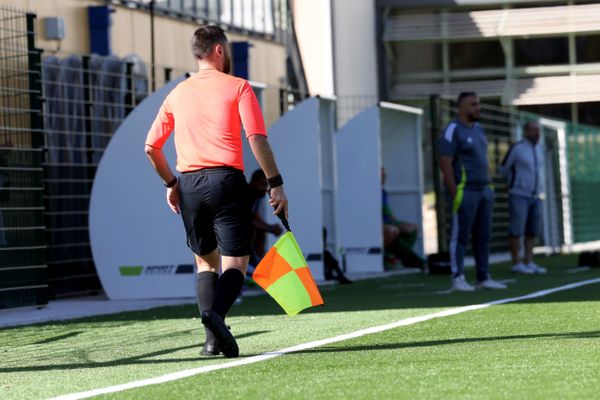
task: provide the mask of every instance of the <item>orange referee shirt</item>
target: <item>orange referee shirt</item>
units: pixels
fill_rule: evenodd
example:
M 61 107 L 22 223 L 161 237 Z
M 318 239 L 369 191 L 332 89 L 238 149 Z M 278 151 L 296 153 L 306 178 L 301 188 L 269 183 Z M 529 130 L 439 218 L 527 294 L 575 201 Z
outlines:
M 173 130 L 175 131 L 174 139 L 177 158 L 176 169 L 181 173 L 209 167 L 228 166 L 244 171 L 241 132 L 242 124 L 248 137 L 256 134 L 267 135 L 261 110 L 253 90 L 246 80 L 228 75 L 216 70 L 202 70 L 178 85 L 171 91 L 163 103 L 146 139 L 146 144 L 155 148 L 162 148 Z

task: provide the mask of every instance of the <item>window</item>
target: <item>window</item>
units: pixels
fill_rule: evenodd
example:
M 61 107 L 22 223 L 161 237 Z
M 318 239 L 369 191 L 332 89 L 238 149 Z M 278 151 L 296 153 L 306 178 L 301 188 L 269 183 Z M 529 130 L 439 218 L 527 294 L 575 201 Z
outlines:
M 515 66 L 528 66 L 569 64 L 568 49 L 568 40 L 565 36 L 558 38 L 521 39 L 514 41 Z
M 501 45 L 499 41 L 480 41 L 476 42 L 458 42 L 449 44 L 449 52 L 450 70 L 489 68 L 500 68 L 504 67 L 505 63 L 504 53 Z
M 578 103 L 578 119 L 580 123 L 585 124 L 591 125 L 600 126 L 600 102 L 588 102 L 584 103 Z
M 392 44 L 395 50 L 395 55 L 397 68 L 396 73 L 430 72 L 442 70 L 441 61 L 441 44 L 436 43 L 397 42 Z
M 576 43 L 577 63 L 591 63 L 600 62 L 600 35 L 596 35 L 594 36 L 580 36 L 576 37 Z

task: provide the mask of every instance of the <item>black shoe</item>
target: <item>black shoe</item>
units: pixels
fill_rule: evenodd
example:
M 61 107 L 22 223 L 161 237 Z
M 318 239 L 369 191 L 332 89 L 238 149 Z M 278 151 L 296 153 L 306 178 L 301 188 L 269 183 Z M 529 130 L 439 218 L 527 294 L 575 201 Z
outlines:
M 235 339 L 225 324 L 222 318 L 218 314 L 211 310 L 205 310 L 202 314 L 202 323 L 212 331 L 220 345 L 220 349 L 224 356 L 228 358 L 234 358 L 239 356 L 239 349 Z
M 205 342 L 200 352 L 201 357 L 202 356 L 216 356 L 220 354 L 221 352 L 219 344 L 215 341 L 210 341 L 212 342 Z
M 338 282 L 342 284 L 350 284 L 354 282 L 352 281 L 345 276 L 346 275 L 340 274 L 338 277 Z

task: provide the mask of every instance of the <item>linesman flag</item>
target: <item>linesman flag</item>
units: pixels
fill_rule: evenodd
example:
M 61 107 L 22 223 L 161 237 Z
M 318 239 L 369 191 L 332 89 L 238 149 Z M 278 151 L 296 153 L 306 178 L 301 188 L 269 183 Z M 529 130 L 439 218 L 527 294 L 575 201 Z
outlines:
M 281 236 L 257 266 L 252 276 L 253 280 L 269 294 L 284 310 L 290 317 L 307 308 L 324 304 L 323 300 L 309 268 L 293 234 L 290 230 L 285 218 L 280 217 L 288 232 Z

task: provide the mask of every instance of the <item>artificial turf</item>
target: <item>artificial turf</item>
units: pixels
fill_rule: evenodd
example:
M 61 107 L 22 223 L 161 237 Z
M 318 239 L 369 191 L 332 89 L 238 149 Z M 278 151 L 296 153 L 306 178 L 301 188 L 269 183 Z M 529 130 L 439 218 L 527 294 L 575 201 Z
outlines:
M 135 389 L 104 396 L 110 398 L 242 398 L 246 399 L 287 398 L 595 398 L 600 391 L 600 372 L 594 367 L 600 360 L 600 285 L 596 284 L 525 302 L 502 305 L 366 336 L 246 366 L 213 372 L 164 384 Z M 119 384 L 229 360 L 200 357 L 198 353 L 203 336 L 195 305 L 188 305 L 0 330 L 0 399 L 43 398 Z M 292 318 L 286 317 L 267 296 L 247 298 L 232 310 L 228 321 L 239 340 L 242 357 L 270 351 L 460 305 L 474 304 L 518 295 L 600 276 L 600 269 L 568 274 L 566 269 L 574 266 L 574 257 L 556 257 L 544 261 L 551 271 L 545 276 L 511 276 L 506 265 L 496 266 L 495 277 L 515 279 L 506 291 L 442 294 L 437 293 L 448 288 L 448 278 L 417 275 L 397 276 L 323 288 L 326 305 Z

